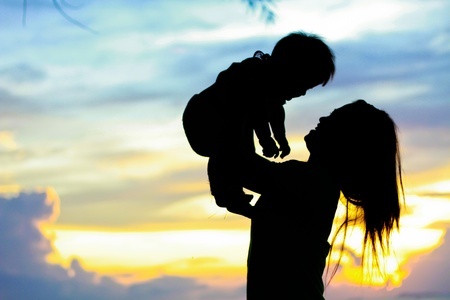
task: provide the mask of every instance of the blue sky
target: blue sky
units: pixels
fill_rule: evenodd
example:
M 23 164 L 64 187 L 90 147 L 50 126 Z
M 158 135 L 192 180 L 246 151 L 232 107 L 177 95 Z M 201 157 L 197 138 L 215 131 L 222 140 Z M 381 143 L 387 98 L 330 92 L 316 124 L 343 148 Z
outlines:
M 318 1 L 274 1 L 275 22 L 266 23 L 259 7 L 252 11 L 244 0 L 209 1 L 113 1 L 77 0 L 56 2 L 76 22 L 71 22 L 58 11 L 53 1 L 27 1 L 25 19 L 22 1 L 0 1 L 0 226 L 0 253 L 9 259 L 0 261 L 0 295 L 16 295 L 15 299 L 25 299 L 32 290 L 39 295 L 54 295 L 50 299 L 133 299 L 149 295 L 149 299 L 243 299 L 245 294 L 245 263 L 250 222 L 216 207 L 208 192 L 205 159 L 196 155 L 189 147 L 182 131 L 181 114 L 190 97 L 212 83 L 220 71 L 260 50 L 270 53 L 276 41 L 290 31 L 303 30 L 321 35 L 335 52 L 337 68 L 335 79 L 326 86 L 313 89 L 304 97 L 291 101 L 286 105 L 288 138 L 292 146 L 291 159 L 308 159 L 303 137 L 323 115 L 344 104 L 361 98 L 388 112 L 398 124 L 408 205 L 399 239 L 404 259 L 400 269 L 402 285 L 387 289 L 358 288 L 342 274 L 328 290 L 329 299 L 347 299 L 354 297 L 394 298 L 401 294 L 450 294 L 446 281 L 449 264 L 450 246 L 447 237 L 450 220 L 450 35 L 448 19 L 450 3 L 444 0 Z M 227 242 L 212 237 L 225 233 Z M 422 237 L 423 245 L 414 244 L 415 237 Z M 195 264 L 188 263 L 190 257 L 199 257 Z M 130 237 L 139 233 L 139 242 Z M 137 264 L 133 257 L 141 259 L 142 265 Z M 191 241 L 198 239 L 198 249 Z

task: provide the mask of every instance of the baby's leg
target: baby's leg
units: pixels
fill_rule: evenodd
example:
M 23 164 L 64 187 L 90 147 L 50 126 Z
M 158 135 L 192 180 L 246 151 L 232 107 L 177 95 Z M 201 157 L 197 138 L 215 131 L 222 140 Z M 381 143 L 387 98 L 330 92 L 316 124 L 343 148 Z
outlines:
M 228 207 L 229 202 L 233 201 L 237 198 L 243 193 L 238 175 L 232 170 L 238 167 L 233 165 L 236 164 L 236 161 L 232 159 L 231 160 L 224 156 L 220 155 L 211 156 L 208 162 L 208 175 L 211 193 L 215 198 L 216 202 L 219 207 Z
M 253 206 L 249 203 L 254 196 L 245 194 L 242 187 L 239 174 L 236 174 L 237 166 L 233 171 L 233 164 L 229 160 L 216 157 L 210 157 L 208 164 L 208 174 L 211 192 L 215 199 L 216 203 L 219 207 L 225 207 L 228 211 L 251 218 Z
M 225 153 L 220 152 L 216 155 L 211 156 L 208 162 L 208 174 L 211 192 L 215 199 L 216 203 L 219 207 L 226 207 L 230 212 L 240 214 L 250 218 L 251 214 L 252 206 L 250 202 L 254 196 L 245 194 L 242 185 L 242 164 L 244 163 L 245 157 L 240 154 L 242 153 L 234 151 Z
M 242 215 L 249 218 L 252 218 L 253 212 L 253 206 L 249 202 L 253 199 L 253 195 L 247 194 L 243 193 L 242 191 L 241 197 L 236 201 L 232 201 L 228 204 L 227 209 L 228 211 L 233 213 Z

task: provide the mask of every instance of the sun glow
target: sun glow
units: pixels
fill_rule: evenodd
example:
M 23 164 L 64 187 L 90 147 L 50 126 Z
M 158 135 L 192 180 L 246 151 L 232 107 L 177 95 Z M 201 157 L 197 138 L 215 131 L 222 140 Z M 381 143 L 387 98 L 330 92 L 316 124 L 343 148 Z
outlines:
M 345 242 L 347 246 L 344 250 L 340 262 L 342 267 L 332 281 L 340 283 L 344 282 L 375 287 L 386 287 L 390 289 L 401 286 L 402 282 L 409 274 L 408 262 L 414 258 L 431 252 L 442 244 L 446 230 L 432 225 L 441 221 L 450 222 L 450 203 L 447 199 L 424 197 L 409 195 L 406 200 L 408 206 L 403 212 L 400 231 L 393 231 L 389 253 L 379 261 L 379 269 L 374 265 L 373 257 L 367 256 L 364 271 L 361 267 L 361 262 L 363 231 L 357 226 L 349 228 Z M 343 240 L 343 235 L 341 234 L 336 238 L 334 250 L 329 258 L 332 265 L 339 261 L 340 253 L 339 247 Z M 345 207 L 341 203 L 336 214 L 337 219 L 332 235 L 340 224 L 345 213 Z
M 118 278 L 140 280 L 149 279 L 166 274 L 182 276 L 183 275 L 194 275 L 201 278 L 219 274 L 224 277 L 233 277 L 245 274 L 246 256 L 249 238 L 248 231 L 242 230 L 196 230 L 153 232 L 116 232 L 69 230 L 56 230 L 54 244 L 61 256 L 61 263 L 67 264 L 70 260 L 77 258 L 82 262 L 86 269 L 105 275 L 112 275 Z M 125 276 L 125 273 L 134 273 L 133 277 Z
M 17 149 L 17 144 L 12 133 L 7 131 L 0 131 L 0 147 L 2 147 L 8 150 L 13 150 Z
M 111 276 L 120 282 L 125 284 L 152 279 L 165 275 L 193 277 L 203 281 L 219 285 L 245 283 L 247 253 L 250 239 L 248 223 L 231 215 L 224 223 L 226 212 L 218 214 L 217 208 L 214 203 L 202 197 L 193 197 L 160 213 L 174 219 L 187 215 L 200 215 L 200 218 L 193 218 L 190 223 L 175 223 L 175 225 L 153 224 L 147 228 L 132 228 L 117 230 L 109 229 L 77 228 L 59 227 L 53 224 L 59 215 L 59 198 L 54 189 L 46 188 L 47 204 L 53 207 L 53 212 L 48 219 L 37 224 L 46 238 L 51 241 L 54 252 L 46 258 L 49 263 L 63 265 L 71 274 L 73 262 L 78 262 L 86 270 L 101 275 Z M 400 231 L 394 231 L 391 240 L 391 252 L 380 261 L 379 270 L 375 268 L 371 257 L 367 255 L 366 268 L 362 271 L 361 262 L 363 232 L 360 227 L 350 227 L 346 239 L 346 245 L 340 261 L 341 267 L 333 280 L 333 284 L 348 283 L 367 286 L 392 288 L 399 287 L 410 272 L 408 264 L 416 258 L 431 252 L 442 244 L 446 229 L 440 223 L 450 221 L 450 201 L 446 198 L 407 195 L 406 200 L 407 206 L 402 212 Z M 339 259 L 339 249 L 343 237 L 339 235 L 329 259 L 332 267 Z M 345 207 L 340 203 L 336 216 L 335 231 L 345 213 Z M 205 219 L 209 225 L 205 227 Z

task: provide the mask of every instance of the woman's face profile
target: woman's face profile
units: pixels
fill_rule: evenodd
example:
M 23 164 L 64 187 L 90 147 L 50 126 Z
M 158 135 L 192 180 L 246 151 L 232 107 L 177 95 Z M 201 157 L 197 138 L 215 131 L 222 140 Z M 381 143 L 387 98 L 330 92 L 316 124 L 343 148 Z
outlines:
M 308 133 L 304 138 L 307 148 L 310 154 L 314 154 L 323 152 L 324 148 L 328 147 L 329 143 L 327 141 L 327 137 L 331 134 L 329 133 L 332 120 L 331 115 L 326 117 L 321 117 L 317 126 Z
M 374 109 L 363 100 L 359 100 L 345 105 L 336 109 L 328 116 L 320 118 L 316 128 L 312 129 L 304 138 L 307 148 L 311 154 L 330 154 L 339 152 L 337 148 L 345 145 L 345 147 L 350 146 L 349 144 L 356 143 L 366 134 L 366 124 L 368 120 L 372 120 Z
M 330 115 L 319 118 L 319 122 L 316 127 L 309 132 L 304 138 L 307 148 L 311 154 L 328 153 L 333 150 L 329 148 L 334 148 L 340 139 L 349 132 L 344 132 L 344 128 L 348 127 L 346 123 L 351 122 L 356 103 L 350 103 L 334 110 Z

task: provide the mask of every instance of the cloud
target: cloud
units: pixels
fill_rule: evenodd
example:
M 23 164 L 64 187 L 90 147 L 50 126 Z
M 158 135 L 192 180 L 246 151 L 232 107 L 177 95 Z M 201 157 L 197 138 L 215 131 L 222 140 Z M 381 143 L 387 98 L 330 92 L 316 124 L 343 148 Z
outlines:
M 417 256 L 412 262 L 408 263 L 408 268 L 410 269 L 410 273 L 403 282 L 401 286 L 390 291 L 384 287 L 380 288 L 369 289 L 363 286 L 340 284 L 333 285 L 333 283 L 325 290 L 325 297 L 336 300 L 361 299 L 375 300 L 394 299 L 446 299 L 450 299 L 450 288 L 448 284 L 448 271 L 450 267 L 450 260 L 448 260 L 450 253 L 450 231 L 447 230 L 445 240 L 441 246 L 429 254 Z
M 409 293 L 416 294 L 422 294 L 426 293 L 433 294 L 446 294 L 448 298 L 450 295 L 450 287 L 448 283 L 448 271 L 450 268 L 450 261 L 448 258 L 450 255 L 450 232 L 448 228 L 442 246 L 438 248 L 428 255 L 418 257 L 410 266 L 412 271 L 409 277 L 404 282 L 401 289 Z
M 210 286 L 188 277 L 162 276 L 154 280 L 128 285 L 117 284 L 114 278 L 87 271 L 83 267 L 82 262 L 74 258 L 67 267 L 47 262 L 49 255 L 57 255 L 52 236 L 43 235 L 42 228 L 54 222 L 59 214 L 59 198 L 51 188 L 39 191 L 26 193 L 22 192 L 9 197 L 0 197 L 0 256 L 0 298 L 20 300 L 37 299 L 68 300 L 118 300 L 145 299 L 160 300 L 173 299 L 196 300 L 233 300 L 245 297 L 245 285 L 234 288 L 222 288 Z M 423 295 L 450 295 L 446 276 L 450 263 L 446 258 L 450 255 L 450 246 L 447 242 L 430 254 L 418 258 L 412 265 L 411 275 L 405 280 L 403 286 L 389 293 L 386 289 L 374 290 L 355 286 L 331 285 L 325 294 L 334 299 L 348 299 L 352 296 L 391 297 L 396 295 L 402 299 L 407 296 L 414 298 Z M 450 240 L 450 233 L 446 234 L 446 241 Z
M 26 64 L 23 63 L 15 65 L 7 66 L 0 69 L 0 79 L 17 83 L 36 82 L 40 81 L 46 77 L 46 75 L 44 71 L 33 66 Z
M 53 242 L 53 238 L 45 235 L 42 230 L 45 226 L 54 222 L 59 214 L 59 198 L 53 189 L 49 188 L 44 190 L 26 193 L 22 192 L 8 197 L 0 197 L 0 258 L 0 299 L 28 300 L 33 299 L 74 300 L 130 300 L 141 299 L 164 300 L 168 299 L 201 300 L 231 300 L 245 297 L 245 287 L 224 290 L 199 283 L 195 279 L 169 276 L 163 276 L 154 280 L 126 286 L 115 282 L 113 278 L 86 271 L 79 260 L 73 258 L 68 267 L 49 263 L 47 257 L 57 255 Z
M 22 193 L 12 199 L 0 199 L 0 228 L 2 228 L 0 239 L 1 243 L 0 254 L 2 258 L 0 261 L 0 270 L 9 274 L 23 274 L 28 275 L 40 270 L 46 263 L 44 257 L 52 251 L 52 246 L 50 241 L 46 239 L 38 229 L 37 224 L 43 220 L 47 220 L 51 219 L 56 211 L 58 200 L 47 197 L 47 193 Z

